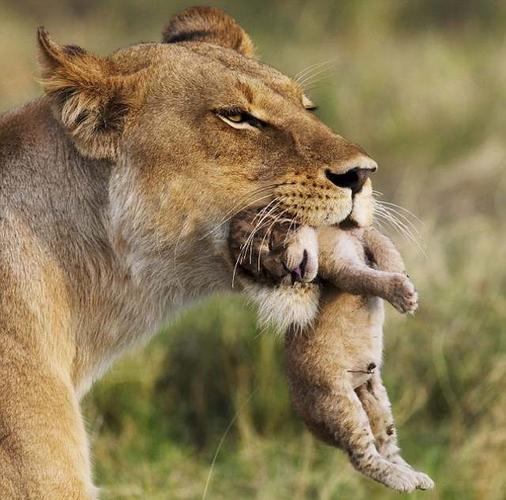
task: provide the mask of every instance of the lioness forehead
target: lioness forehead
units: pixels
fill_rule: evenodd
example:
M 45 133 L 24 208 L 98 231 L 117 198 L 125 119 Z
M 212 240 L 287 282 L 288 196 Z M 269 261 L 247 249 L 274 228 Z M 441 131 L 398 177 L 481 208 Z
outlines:
M 143 69 L 148 70 L 147 77 L 151 72 L 152 77 L 161 76 L 167 73 L 172 73 L 176 76 L 185 76 L 201 79 L 210 83 L 209 78 L 215 83 L 224 82 L 233 77 L 246 84 L 241 90 L 246 90 L 248 80 L 252 84 L 250 88 L 257 92 L 262 91 L 257 82 L 260 82 L 270 90 L 280 95 L 300 103 L 304 95 L 303 90 L 295 81 L 274 68 L 255 59 L 243 56 L 234 50 L 207 43 L 195 43 L 190 42 L 175 44 L 151 43 L 143 43 L 119 50 L 110 56 L 111 60 L 121 73 L 132 73 Z

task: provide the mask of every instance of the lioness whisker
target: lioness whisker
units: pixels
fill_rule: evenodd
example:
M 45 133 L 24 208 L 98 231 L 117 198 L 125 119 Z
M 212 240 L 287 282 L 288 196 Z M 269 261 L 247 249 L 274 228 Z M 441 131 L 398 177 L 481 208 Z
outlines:
M 399 218 L 395 212 L 393 212 L 385 207 L 378 206 L 378 211 L 382 213 L 386 216 L 390 218 L 393 222 L 397 223 L 405 232 L 408 236 L 409 236 L 414 240 L 418 239 L 417 238 L 410 228 L 400 219 Z M 418 235 L 418 232 L 416 228 L 415 229 L 415 230 Z
M 270 197 L 272 194 L 267 194 L 258 198 L 254 199 L 236 210 L 232 213 L 227 217 L 223 219 L 211 229 L 207 232 L 201 237 L 200 236 L 199 241 L 206 239 L 209 236 L 217 232 L 222 226 L 228 222 L 238 213 L 263 200 Z
M 379 227 L 380 230 L 381 228 L 381 231 L 385 232 L 385 227 L 384 223 L 379 220 L 379 219 L 375 217 L 374 220 L 374 224 Z
M 293 78 L 294 81 L 298 82 L 305 76 L 315 70 L 321 67 L 336 62 L 335 58 L 312 64 L 308 66 L 302 70 L 297 73 Z
M 420 233 L 418 229 L 412 220 L 405 214 L 393 207 L 384 205 L 385 204 L 379 203 L 377 205 L 387 212 L 393 214 L 398 218 L 403 221 L 411 228 L 413 232 L 420 236 Z
M 275 216 L 274 220 L 267 230 L 261 242 L 260 249 L 262 248 L 264 244 L 266 239 L 270 234 L 275 224 L 279 222 L 284 214 L 289 210 L 285 209 L 276 216 Z M 261 252 L 259 252 L 258 255 L 257 264 L 257 268 L 259 272 L 260 270 L 260 260 Z M 285 238 L 285 242 L 288 235 L 288 232 Z
M 410 230 L 391 213 L 385 210 L 384 207 L 375 207 L 375 214 L 393 227 L 397 232 L 416 245 L 417 247 L 424 256 L 426 256 L 426 252 L 416 237 Z
M 406 216 L 412 217 L 418 223 L 423 224 L 423 222 L 410 210 L 405 207 L 395 203 L 389 201 L 378 199 L 384 195 L 382 192 L 376 190 L 372 190 L 373 195 L 375 203 L 378 203 L 384 206 L 392 207 L 397 209 L 401 211 L 406 214 Z
M 391 213 L 387 211 L 382 207 L 378 207 L 376 211 L 377 214 L 383 216 L 384 219 L 389 222 L 399 230 L 401 234 L 411 240 L 414 236 L 412 234 L 404 224 L 400 223 L 396 217 Z
M 287 238 L 292 228 L 292 225 L 297 224 L 296 220 L 299 212 L 299 209 L 297 209 L 295 215 L 292 216 L 289 226 L 288 225 L 287 235 L 285 238 L 284 244 L 285 243 L 286 243 Z
M 223 219 L 224 220 L 232 213 L 236 210 L 239 205 L 247 200 L 248 200 L 259 194 L 262 194 L 268 191 L 274 187 L 276 186 L 274 185 L 267 185 L 269 186 L 264 186 L 256 189 L 246 195 L 238 200 L 225 215 Z M 243 210 L 242 208 L 237 211 L 239 211 Z
M 272 202 L 268 206 L 263 208 L 260 212 L 263 212 L 264 214 L 255 227 L 253 228 L 248 237 L 241 247 L 240 251 L 235 263 L 233 271 L 232 280 L 232 288 L 234 287 L 237 268 L 244 258 L 247 252 L 247 247 L 253 240 L 255 232 L 260 228 L 267 214 L 265 213 L 267 208 Z M 271 208 L 271 210 L 277 208 L 281 202 L 277 197 L 272 201 L 278 201 L 278 203 Z
M 204 239 L 218 230 L 221 226 L 227 222 L 232 218 L 238 213 L 246 209 L 264 199 L 268 198 L 273 195 L 266 192 L 271 189 L 271 186 L 267 186 L 254 191 L 243 198 L 237 202 L 217 224 L 209 231 L 204 234 L 199 240 Z M 239 208 L 239 203 L 243 203 L 247 200 L 257 195 L 262 193 L 266 193 L 264 195 L 258 198 L 249 201 L 244 205 Z
M 337 63 L 335 59 L 330 60 L 314 66 L 304 74 L 300 76 L 296 79 L 297 83 L 303 87 L 307 84 L 306 83 L 313 79 L 317 76 L 328 71 L 332 70 Z
M 328 66 L 308 76 L 299 82 L 299 83 L 304 89 L 308 89 L 310 85 L 329 77 L 336 68 L 332 66 Z
M 389 206 L 397 209 L 403 212 L 407 215 L 410 216 L 418 222 L 418 223 L 423 224 L 423 223 L 413 212 L 406 208 L 400 205 L 390 202 L 382 200 L 377 200 L 380 204 Z
M 252 223 L 255 223 L 255 221 L 263 216 L 276 201 L 279 201 L 279 197 L 276 197 L 268 204 L 259 211 L 254 217 L 252 221 Z
M 405 234 L 396 224 L 391 221 L 389 217 L 384 214 L 380 213 L 379 211 L 375 211 L 375 219 L 378 221 L 382 221 L 382 222 L 387 224 L 390 228 L 392 228 L 398 233 L 402 236 L 410 240 L 411 241 Z
M 246 243 L 246 249 L 249 244 L 250 248 L 252 248 L 252 244 L 256 233 L 263 225 L 264 220 L 267 224 L 268 222 L 267 220 L 274 211 L 278 208 L 282 201 L 277 198 L 276 197 L 277 203 L 274 205 L 266 212 L 264 208 L 264 214 L 257 224 L 253 229 Z M 251 260 L 252 256 L 250 250 L 250 257 L 249 262 L 251 265 Z M 247 254 L 247 249 L 244 254 L 244 256 Z
M 324 80 L 328 78 L 332 75 L 330 72 L 332 68 L 328 68 L 324 71 L 319 72 L 307 79 L 303 82 L 301 84 L 305 90 L 310 90 L 314 89 L 315 84 L 323 82 Z

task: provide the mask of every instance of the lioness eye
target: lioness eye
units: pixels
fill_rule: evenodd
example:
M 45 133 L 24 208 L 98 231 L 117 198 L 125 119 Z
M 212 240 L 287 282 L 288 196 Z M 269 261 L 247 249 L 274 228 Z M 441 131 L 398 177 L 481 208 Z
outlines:
M 241 114 L 233 114 L 235 115 L 231 115 L 227 116 L 228 119 L 233 122 L 238 123 L 242 122 L 244 119 L 243 115 Z
M 220 109 L 216 111 L 217 116 L 225 122 L 235 128 L 254 128 L 261 129 L 267 126 L 268 124 L 246 111 L 240 109 L 234 108 L 226 108 L 224 109 Z

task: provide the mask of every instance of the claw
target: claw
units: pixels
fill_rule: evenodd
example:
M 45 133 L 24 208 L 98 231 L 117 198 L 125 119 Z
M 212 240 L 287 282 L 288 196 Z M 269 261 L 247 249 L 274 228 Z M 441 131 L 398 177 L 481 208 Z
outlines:
M 286 264 L 290 271 L 293 281 L 312 282 L 316 276 L 318 267 L 318 248 L 315 230 L 304 225 L 294 234 L 288 245 L 286 257 Z
M 306 273 L 306 268 L 307 264 L 308 256 L 307 250 L 304 250 L 303 254 L 303 258 L 299 265 L 296 268 L 292 270 L 291 271 L 293 281 L 304 281 L 304 280 Z

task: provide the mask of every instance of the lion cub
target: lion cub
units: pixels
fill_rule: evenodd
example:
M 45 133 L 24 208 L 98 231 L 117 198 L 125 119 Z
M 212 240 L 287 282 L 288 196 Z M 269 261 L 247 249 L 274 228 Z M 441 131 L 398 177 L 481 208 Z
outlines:
M 298 286 L 310 286 L 317 273 L 321 286 L 320 311 L 314 324 L 300 331 L 288 331 L 285 342 L 288 376 L 294 405 L 310 430 L 321 439 L 346 451 L 354 467 L 365 475 L 398 491 L 433 488 L 433 481 L 425 474 L 414 470 L 400 456 L 389 398 L 380 375 L 382 360 L 382 331 L 384 316 L 382 299 L 389 301 L 400 313 L 413 312 L 417 309 L 417 295 L 413 285 L 405 273 L 402 258 L 391 241 L 369 225 L 349 228 L 325 227 L 317 231 L 305 226 L 295 228 L 288 220 L 260 222 L 261 212 L 247 209 L 232 220 L 229 244 L 232 256 L 245 274 L 266 285 L 281 284 L 278 288 L 282 293 L 283 284 L 301 282 Z

